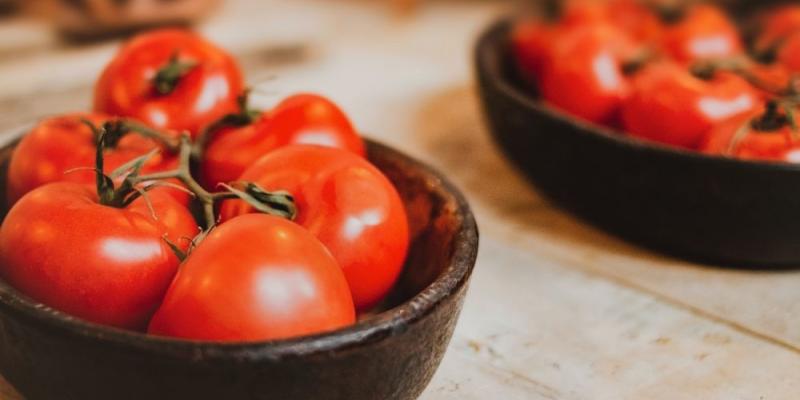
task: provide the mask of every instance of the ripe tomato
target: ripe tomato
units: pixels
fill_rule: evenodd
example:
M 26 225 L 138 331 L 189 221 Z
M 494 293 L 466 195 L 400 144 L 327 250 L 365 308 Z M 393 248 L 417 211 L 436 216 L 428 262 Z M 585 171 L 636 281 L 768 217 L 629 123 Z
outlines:
M 800 6 L 794 5 L 785 5 L 776 8 L 767 13 L 760 19 L 761 31 L 756 41 L 756 48 L 759 50 L 766 50 L 776 45 L 783 39 L 800 30 Z
M 726 14 L 719 7 L 706 4 L 699 4 L 688 6 L 683 15 L 678 21 L 667 25 L 662 38 L 662 46 L 665 52 L 681 63 L 690 63 L 701 60 L 726 58 L 741 54 L 744 47 L 736 26 Z
M 793 73 L 800 73 L 800 29 L 797 32 L 786 37 L 786 38 L 781 44 L 777 53 L 777 62 Z
M 766 113 L 763 110 L 728 120 L 716 126 L 709 132 L 700 148 L 704 153 L 724 155 L 744 159 L 770 160 L 800 163 L 800 140 L 797 132 L 793 132 L 791 127 L 786 118 L 785 114 Z
M 541 84 L 542 74 L 545 64 L 549 59 L 549 52 L 554 39 L 556 30 L 554 27 L 537 20 L 527 20 L 516 24 L 511 34 L 511 41 L 512 51 L 519 71 L 523 78 L 529 83 L 537 86 Z
M 7 200 L 11 205 L 28 192 L 45 184 L 60 181 L 66 181 L 91 184 L 95 181 L 95 173 L 92 169 L 95 164 L 96 139 L 94 133 L 82 120 L 86 119 L 98 127 L 112 119 L 100 113 L 88 114 L 75 113 L 46 119 L 35 126 L 20 142 L 15 149 L 8 168 L 7 187 Z M 114 148 L 105 152 L 105 172 L 109 173 L 118 167 L 137 157 L 144 155 L 160 145 L 150 139 L 144 138 L 134 133 L 130 133 L 122 138 Z M 177 158 L 162 151 L 151 158 L 142 170 L 146 173 L 174 169 L 177 165 Z M 166 190 L 186 205 L 189 200 L 188 195 L 178 190 L 160 188 L 156 190 Z
M 177 271 L 179 260 L 164 240 L 164 236 L 185 249 L 189 243 L 186 239 L 197 235 L 197 225 L 188 210 L 165 193 L 151 192 L 149 196 L 154 213 L 141 197 L 125 208 L 116 208 L 99 204 L 98 196 L 92 186 L 67 182 L 57 182 L 40 187 L 27 194 L 12 207 L 0 229 L 0 274 L 4 280 L 33 299 L 59 310 L 92 322 L 128 329 L 144 329 Z
M 163 303 L 151 321 L 148 333 L 198 340 L 225 341 L 255 341 L 279 339 L 329 331 L 355 323 L 355 312 L 347 283 L 336 262 L 322 244 L 306 230 L 288 220 L 263 214 L 252 214 L 237 217 L 214 229 L 187 258 L 169 289 Z
M 236 180 L 247 168 L 262 156 L 278 148 L 292 144 L 314 144 L 344 149 L 364 157 L 365 151 L 363 142 L 346 115 L 336 104 L 322 96 L 311 94 L 296 94 L 285 99 L 269 112 L 264 114 L 255 122 L 246 126 L 225 128 L 215 133 L 205 149 L 202 170 L 203 181 L 210 190 L 220 182 L 225 183 Z
M 760 94 L 742 78 L 731 73 L 717 72 L 709 81 L 699 79 L 677 65 L 664 63 L 648 66 L 633 79 L 633 93 L 623 106 L 623 126 L 631 135 L 686 148 L 696 148 L 707 131 L 716 124 L 729 118 L 752 111 L 758 106 Z
M 103 72 L 95 87 L 94 110 L 116 116 L 133 117 L 159 129 L 186 130 L 194 135 L 207 125 L 227 114 L 237 111 L 237 97 L 243 89 L 243 78 L 238 66 L 230 55 L 193 33 L 175 29 L 167 29 L 148 32 L 137 36 L 123 46 Z
M 550 104 L 583 119 L 594 122 L 612 125 L 617 121 L 620 105 L 630 93 L 630 84 L 624 70 L 626 62 L 636 57 L 638 48 L 625 34 L 609 25 L 594 25 L 572 31 L 560 37 L 558 42 L 553 45 L 549 62 L 545 63 L 540 86 L 542 97 Z
M 409 237 L 407 220 L 403 203 L 391 182 L 376 168 L 363 158 L 344 150 L 308 145 L 295 145 L 282 148 L 263 157 L 245 171 L 240 180 L 255 183 L 269 191 L 285 190 L 293 195 L 298 212 L 296 222 L 306 228 L 329 249 L 340 265 L 349 284 L 357 310 L 365 310 L 373 306 L 387 294 L 397 279 L 405 259 Z M 240 200 L 230 200 L 223 203 L 220 214 L 223 221 L 253 211 L 251 206 Z
M 647 42 L 657 40 L 663 31 L 663 25 L 655 13 L 654 13 L 639 0 L 607 0 L 603 1 L 589 0 L 571 0 L 564 3 L 559 25 L 575 27 L 593 24 L 611 24 L 623 31 L 635 40 Z

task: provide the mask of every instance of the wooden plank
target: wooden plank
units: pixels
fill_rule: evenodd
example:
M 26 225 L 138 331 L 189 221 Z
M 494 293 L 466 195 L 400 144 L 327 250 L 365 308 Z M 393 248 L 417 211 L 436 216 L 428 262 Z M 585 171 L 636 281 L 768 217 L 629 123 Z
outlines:
M 560 260 L 544 258 L 523 249 L 510 249 L 503 240 L 484 236 L 479 263 L 456 337 L 439 372 L 423 398 L 432 400 L 451 399 L 650 399 L 654 400 L 711 399 L 790 399 L 800 391 L 800 380 L 796 379 L 800 366 L 799 355 L 704 318 L 682 308 L 663 303 L 660 299 L 583 272 L 564 267 Z

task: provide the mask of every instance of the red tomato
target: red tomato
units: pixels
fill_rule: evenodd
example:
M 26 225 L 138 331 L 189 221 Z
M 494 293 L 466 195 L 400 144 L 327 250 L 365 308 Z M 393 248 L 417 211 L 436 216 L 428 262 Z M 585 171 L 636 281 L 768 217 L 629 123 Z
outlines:
M 322 244 L 306 230 L 287 220 L 263 214 L 252 214 L 235 218 L 216 228 L 194 250 L 186 260 L 168 291 L 163 303 L 151 321 L 149 333 L 158 335 L 210 341 L 254 341 L 271 340 L 325 332 L 355 323 L 355 312 L 346 281 L 336 262 Z
M 545 63 L 549 61 L 549 52 L 553 42 L 556 38 L 555 34 L 556 28 L 536 20 L 530 20 L 518 23 L 514 28 L 511 34 L 511 41 L 512 51 L 521 75 L 531 84 L 540 85 Z
M 340 265 L 349 284 L 357 309 L 364 310 L 372 307 L 386 295 L 397 279 L 405 259 L 409 239 L 408 226 L 404 206 L 392 183 L 376 168 L 363 158 L 346 151 L 318 146 L 292 145 L 273 152 L 261 158 L 238 179 L 253 182 L 267 190 L 285 190 L 293 195 L 298 211 L 296 222 L 305 227 L 329 249 Z M 253 211 L 244 201 L 224 201 L 220 213 L 223 221 Z
M 713 126 L 725 120 L 754 110 L 759 104 L 759 93 L 742 78 L 728 72 L 717 72 L 709 81 L 701 80 L 675 64 L 654 64 L 646 68 L 635 77 L 633 94 L 623 105 L 623 126 L 631 135 L 686 148 L 696 148 L 707 131 Z
M 613 25 L 628 34 L 631 38 L 641 41 L 652 41 L 659 38 L 664 28 L 656 14 L 637 0 L 609 0 L 605 1 L 589 0 L 573 0 L 565 2 L 559 25 L 576 27 L 599 23 Z
M 716 126 L 709 132 L 700 148 L 704 153 L 725 155 L 743 159 L 751 159 L 781 161 L 796 163 L 800 163 L 800 141 L 797 137 L 798 133 L 793 132 L 784 115 L 774 116 L 765 120 L 764 111 L 759 111 L 728 120 Z
M 27 194 L 13 206 L 0 228 L 0 274 L 5 281 L 35 300 L 72 315 L 97 323 L 128 329 L 143 329 L 161 301 L 178 268 L 179 261 L 162 236 L 185 248 L 197 232 L 196 223 L 187 209 L 164 193 L 152 192 L 149 197 L 157 220 L 142 197 L 123 209 L 101 205 L 93 188 L 88 185 L 65 182 L 59 182 L 40 187 Z
M 689 6 L 680 20 L 666 27 L 662 40 L 662 46 L 667 53 L 680 63 L 691 63 L 700 60 L 726 58 L 741 54 L 744 47 L 736 26 L 724 12 L 716 6 L 705 4 L 698 4 L 693 6 Z
M 761 18 L 761 31 L 756 42 L 756 48 L 763 50 L 767 49 L 778 44 L 778 42 L 794 33 L 800 31 L 800 6 L 794 5 L 785 5 L 773 9 Z
M 96 140 L 91 129 L 83 123 L 82 119 L 88 120 L 99 127 L 112 118 L 102 114 L 81 114 L 77 113 L 49 118 L 36 125 L 20 142 L 15 149 L 8 168 L 7 189 L 7 199 L 11 205 L 28 192 L 45 184 L 60 181 L 92 184 L 95 180 L 95 173 L 91 170 L 95 164 Z M 135 133 L 129 133 L 121 139 L 115 147 L 105 152 L 105 172 L 109 173 L 118 167 L 137 157 L 142 156 L 158 146 L 153 140 L 143 138 Z M 162 151 L 151 158 L 142 170 L 146 173 L 175 169 L 177 165 L 177 158 Z M 179 190 L 165 189 L 184 204 L 188 203 L 189 197 Z M 76 168 L 82 169 L 67 172 Z
M 237 128 L 226 128 L 215 134 L 206 148 L 202 165 L 203 180 L 208 188 L 212 189 L 220 182 L 227 183 L 235 180 L 252 164 L 262 156 L 278 148 L 293 144 L 314 144 L 344 149 L 361 156 L 365 156 L 365 148 L 362 140 L 345 114 L 337 105 L 322 96 L 311 94 L 298 94 L 287 98 L 253 124 Z
M 757 88 L 762 89 L 762 97 L 768 99 L 775 96 L 775 93 L 779 93 L 786 90 L 789 86 L 793 74 L 791 70 L 785 66 L 779 63 L 765 64 L 753 63 L 746 67 L 745 71 L 753 77 L 758 83 Z
M 148 32 L 135 37 L 122 48 L 103 72 L 95 88 L 94 110 L 116 116 L 133 117 L 159 129 L 186 130 L 194 135 L 207 125 L 227 114 L 238 111 L 237 97 L 243 90 L 243 80 L 240 70 L 232 57 L 194 33 L 175 29 L 167 29 Z
M 793 73 L 800 73 L 800 31 L 788 36 L 782 43 L 779 48 L 777 55 L 777 59 L 778 63 L 786 68 Z
M 561 37 L 553 47 L 550 61 L 545 64 L 542 76 L 540 90 L 543 98 L 550 104 L 585 120 L 606 124 L 613 124 L 617 121 L 620 105 L 630 93 L 629 79 L 623 71 L 625 63 L 636 56 L 637 48 L 629 38 L 617 29 L 607 25 L 596 25 L 572 31 Z

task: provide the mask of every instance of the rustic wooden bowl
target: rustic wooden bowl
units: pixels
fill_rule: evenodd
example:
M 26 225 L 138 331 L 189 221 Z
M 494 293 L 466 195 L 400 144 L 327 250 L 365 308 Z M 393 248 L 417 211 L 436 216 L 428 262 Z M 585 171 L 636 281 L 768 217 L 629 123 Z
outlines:
M 34 302 L 0 280 L 0 373 L 28 399 L 132 400 L 151 399 L 270 399 L 289 399 L 408 400 L 417 398 L 426 386 L 439 364 L 454 330 L 477 254 L 479 233 L 469 207 L 460 193 L 438 173 L 403 154 L 375 142 L 369 142 L 369 158 L 395 183 L 405 202 L 411 223 L 412 244 L 404 273 L 382 312 L 364 319 L 353 326 L 330 333 L 288 340 L 246 344 L 203 343 L 152 337 L 88 323 Z M 5 178 L 13 143 L 0 149 L 0 197 L 4 199 Z
M 510 54 L 508 39 L 512 21 L 504 20 L 492 25 L 479 39 L 475 54 L 481 99 L 494 139 L 509 157 L 545 195 L 562 207 L 594 225 L 630 241 L 658 251 L 692 260 L 728 266 L 755 268 L 785 268 L 800 266 L 800 165 L 744 161 L 703 155 L 636 139 L 603 127 L 583 122 L 547 106 L 528 89 L 517 75 Z

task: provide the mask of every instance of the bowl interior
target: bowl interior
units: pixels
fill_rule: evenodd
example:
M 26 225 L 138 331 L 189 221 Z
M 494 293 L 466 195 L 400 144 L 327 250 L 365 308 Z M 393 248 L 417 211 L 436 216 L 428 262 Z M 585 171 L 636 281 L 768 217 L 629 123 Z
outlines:
M 256 357 L 282 358 L 334 351 L 379 340 L 401 327 L 425 316 L 441 302 L 466 284 L 473 268 L 477 250 L 477 230 L 474 219 L 463 196 L 441 176 L 426 166 L 381 144 L 368 140 L 368 158 L 394 183 L 404 202 L 409 219 L 411 244 L 403 272 L 397 283 L 385 301 L 373 311 L 363 316 L 357 324 L 340 330 L 316 335 L 268 342 L 229 344 L 180 340 L 152 336 L 98 325 L 67 315 L 35 302 L 0 280 L 0 307 L 7 308 L 16 315 L 68 335 L 76 335 L 91 340 L 99 340 L 123 347 L 172 355 L 178 357 L 233 359 Z M 0 198 L 5 199 L 7 170 L 11 155 L 21 135 L 5 135 L 10 138 L 0 145 Z M 5 216 L 9 208 L 3 205 L 0 209 L 0 216 Z

